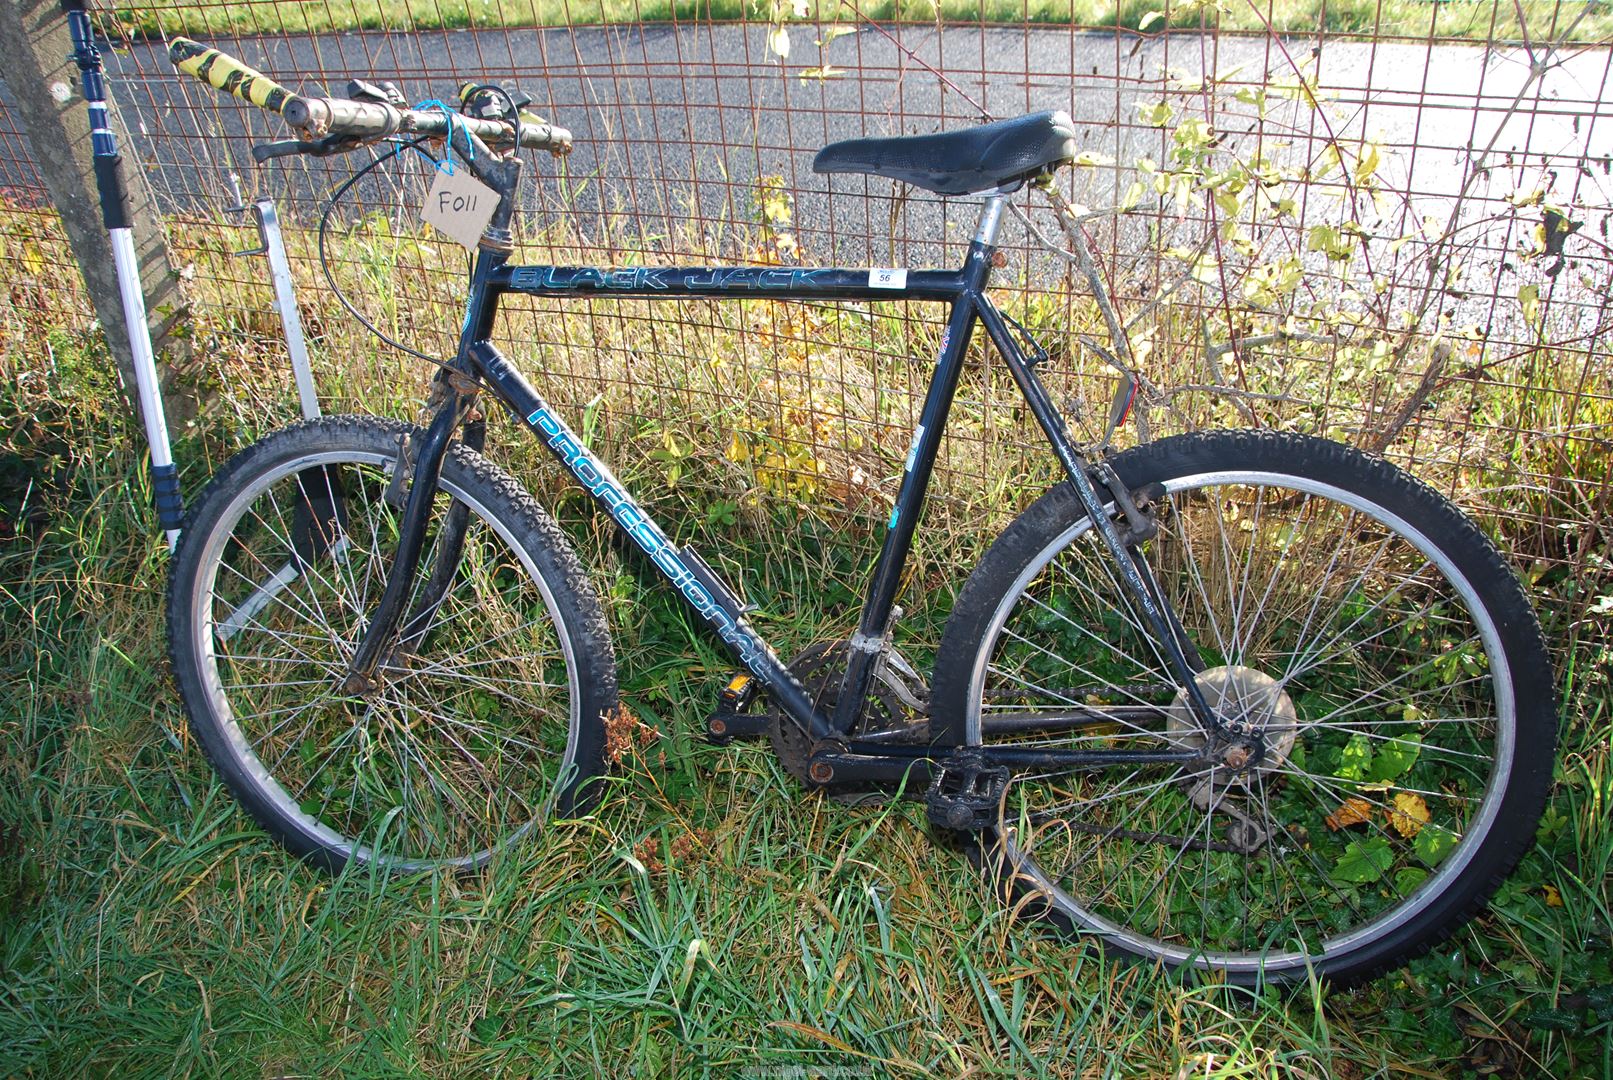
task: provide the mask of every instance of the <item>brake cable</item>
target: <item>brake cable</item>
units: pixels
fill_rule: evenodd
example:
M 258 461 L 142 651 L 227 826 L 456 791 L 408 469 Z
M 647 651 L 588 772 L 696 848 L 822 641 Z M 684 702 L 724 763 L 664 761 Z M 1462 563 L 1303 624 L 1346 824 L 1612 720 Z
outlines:
M 447 161 L 451 172 L 452 140 L 456 115 L 441 101 L 433 99 L 422 104 L 439 106 L 449 117 L 448 156 L 439 160 L 420 147 L 431 137 L 423 136 L 395 143 L 391 150 L 375 158 L 341 183 L 329 197 L 319 223 L 317 238 L 317 253 L 323 275 L 330 290 L 344 310 L 365 329 L 385 344 L 448 371 L 449 361 L 426 354 L 391 337 L 365 317 L 349 300 L 335 280 L 327 253 L 326 242 L 330 220 L 338 204 L 351 188 L 380 166 L 413 148 L 438 169 Z M 509 107 L 515 147 L 519 148 L 522 129 L 519 109 L 510 93 L 501 86 L 490 84 L 481 88 L 502 97 Z M 474 159 L 474 145 L 466 129 L 467 154 Z M 467 255 L 467 282 L 473 271 L 471 256 Z
M 436 165 L 442 164 L 420 147 L 429 137 L 423 136 L 404 142 L 397 142 L 391 150 L 376 157 L 341 183 L 328 198 L 318 226 L 317 251 L 322 273 L 331 292 L 346 312 L 364 328 L 384 343 L 409 355 L 448 370 L 448 361 L 424 353 L 392 338 L 364 316 L 347 297 L 335 279 L 327 252 L 327 236 L 331 218 L 340 201 L 353 186 L 380 166 L 413 148 Z

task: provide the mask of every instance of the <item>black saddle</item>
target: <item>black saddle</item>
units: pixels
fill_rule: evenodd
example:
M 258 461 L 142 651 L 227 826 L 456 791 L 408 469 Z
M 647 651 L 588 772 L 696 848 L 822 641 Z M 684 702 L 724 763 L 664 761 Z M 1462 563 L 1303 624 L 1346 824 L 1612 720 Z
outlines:
M 1063 111 L 1037 113 L 969 128 L 933 134 L 874 139 L 856 139 L 833 143 L 819 151 L 812 166 L 816 174 L 857 173 L 883 176 L 944 195 L 963 195 L 1016 184 L 1075 157 L 1073 120 Z

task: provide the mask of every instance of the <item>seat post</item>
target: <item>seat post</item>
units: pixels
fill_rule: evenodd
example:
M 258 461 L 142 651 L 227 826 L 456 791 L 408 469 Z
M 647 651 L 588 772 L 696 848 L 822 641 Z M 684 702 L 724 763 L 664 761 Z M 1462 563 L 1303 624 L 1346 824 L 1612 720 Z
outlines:
M 988 247 L 994 245 L 1001 218 L 1005 196 L 1000 190 L 987 195 L 983 203 L 979 224 L 974 238 L 975 242 Z

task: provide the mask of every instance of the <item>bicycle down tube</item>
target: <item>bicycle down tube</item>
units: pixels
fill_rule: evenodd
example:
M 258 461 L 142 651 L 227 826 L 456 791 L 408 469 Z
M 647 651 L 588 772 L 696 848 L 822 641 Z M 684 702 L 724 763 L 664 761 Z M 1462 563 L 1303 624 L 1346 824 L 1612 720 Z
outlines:
M 983 323 L 1020 385 L 1067 471 L 1087 482 L 1075 482 L 1083 501 L 1100 508 L 1100 498 L 1085 474 L 1085 461 L 1071 443 L 1023 353 L 1002 330 L 1002 320 L 985 294 L 1003 195 L 987 196 L 964 266 L 956 271 L 766 267 L 600 268 L 508 265 L 503 252 L 482 248 L 475 266 L 460 349 L 461 361 L 482 376 L 497 396 L 541 440 L 774 697 L 775 702 L 817 741 L 856 742 L 845 738 L 862 710 L 882 649 L 974 325 Z M 764 296 L 792 300 L 928 300 L 948 302 L 950 312 L 892 512 L 851 646 L 835 713 L 827 716 L 770 646 L 747 622 L 743 602 L 692 548 L 675 545 L 604 463 L 588 448 L 512 363 L 488 340 L 502 295 L 510 293 L 549 297 L 601 295 L 653 298 Z M 1181 752 L 1115 752 L 1100 754 L 1072 751 L 1054 754 L 1095 765 L 1184 758 Z M 929 748 L 880 745 L 866 749 L 887 758 L 924 758 Z M 1099 531 L 1115 531 L 1103 514 Z
M 752 267 L 601 269 L 505 265 L 500 253 L 481 252 L 467 312 L 466 355 L 497 395 L 534 432 L 771 693 L 775 701 L 816 740 L 834 738 L 849 727 L 865 694 L 872 661 L 881 647 L 930 476 L 989 265 L 989 246 L 977 240 L 962 271 L 855 270 Z M 847 715 L 831 717 L 818 710 L 801 684 L 744 617 L 743 602 L 691 548 L 677 546 L 509 361 L 485 338 L 500 297 L 507 292 L 543 296 L 613 295 L 651 297 L 765 295 L 780 299 L 839 300 L 919 299 L 951 302 L 952 314 L 897 500 L 854 641 L 871 641 L 870 648 L 854 649 L 846 680 L 853 693 L 840 695 Z M 999 196 L 989 206 L 1000 212 Z

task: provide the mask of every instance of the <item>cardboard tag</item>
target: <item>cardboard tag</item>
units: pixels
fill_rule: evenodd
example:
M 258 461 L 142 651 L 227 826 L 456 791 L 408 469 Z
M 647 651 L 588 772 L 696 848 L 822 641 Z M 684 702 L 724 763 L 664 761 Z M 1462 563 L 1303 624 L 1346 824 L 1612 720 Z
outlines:
M 460 167 L 451 173 L 439 168 L 428 193 L 422 216 L 423 220 L 473 252 L 498 205 L 498 194 L 475 178 L 467 168 Z

